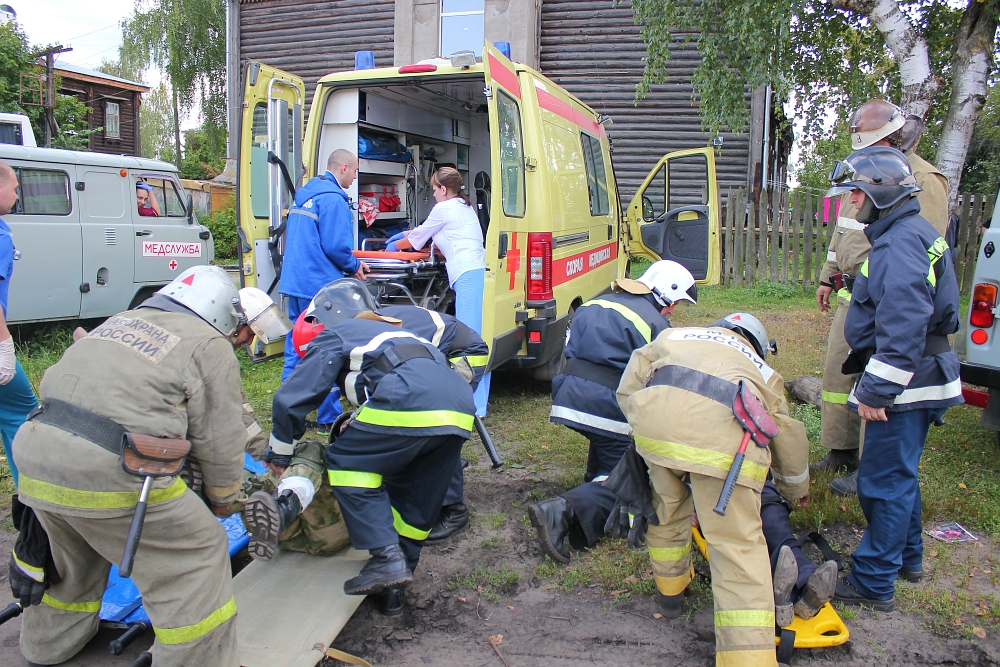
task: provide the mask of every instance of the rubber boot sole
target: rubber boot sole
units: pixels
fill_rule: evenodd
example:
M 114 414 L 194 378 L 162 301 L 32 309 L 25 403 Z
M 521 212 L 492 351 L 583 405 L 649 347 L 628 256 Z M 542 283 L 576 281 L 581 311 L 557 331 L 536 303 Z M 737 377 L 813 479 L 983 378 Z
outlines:
M 780 549 L 773 576 L 773 587 L 775 610 L 775 621 L 778 627 L 787 627 L 794 621 L 794 614 L 791 596 L 793 589 L 798 577 L 798 569 L 795 557 L 791 549 L 786 545 Z
M 393 580 L 376 582 L 363 587 L 348 587 L 352 580 L 348 580 L 344 585 L 344 592 L 348 595 L 377 595 L 388 589 L 395 588 L 400 588 L 411 583 L 413 579 L 412 574 L 399 577 Z
M 247 548 L 250 556 L 256 560 L 267 561 L 272 559 L 277 549 L 281 529 L 279 512 L 275 499 L 269 494 L 261 490 L 251 495 L 246 504 L 243 515 L 245 523 L 251 535 L 250 541 Z
M 545 524 L 545 517 L 538 515 L 536 505 L 531 505 L 528 510 L 530 522 L 535 529 L 541 547 L 544 553 L 548 555 L 558 562 L 565 564 L 569 564 L 571 559 L 565 555 L 560 553 L 552 542 Z

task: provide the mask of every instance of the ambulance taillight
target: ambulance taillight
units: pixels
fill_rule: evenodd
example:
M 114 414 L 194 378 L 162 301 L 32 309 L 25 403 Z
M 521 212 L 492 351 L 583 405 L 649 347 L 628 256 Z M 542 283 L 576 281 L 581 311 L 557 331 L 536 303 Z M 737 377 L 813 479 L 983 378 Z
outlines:
M 549 300 L 553 298 L 552 281 L 552 233 L 547 232 L 543 233 L 529 233 L 527 244 L 528 274 L 527 301 L 534 301 Z
M 974 286 L 971 308 L 970 319 L 970 324 L 975 327 L 986 328 L 992 327 L 994 323 L 994 310 L 997 304 L 997 295 L 998 291 L 997 286 L 986 283 L 981 283 Z

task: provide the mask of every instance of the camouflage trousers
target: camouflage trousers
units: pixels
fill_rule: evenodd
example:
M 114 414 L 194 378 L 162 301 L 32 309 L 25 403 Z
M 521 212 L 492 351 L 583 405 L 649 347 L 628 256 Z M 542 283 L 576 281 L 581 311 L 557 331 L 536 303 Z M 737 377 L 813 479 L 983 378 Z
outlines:
M 244 470 L 244 480 L 239 497 L 230 508 L 241 515 L 249 495 L 261 490 L 273 494 L 283 478 L 302 477 L 307 479 L 314 485 L 316 492 L 312 501 L 285 529 L 279 539 L 279 546 L 284 549 L 322 556 L 332 555 L 350 544 L 347 530 L 342 518 L 339 506 L 327 479 L 324 448 L 321 443 L 314 441 L 302 441 L 297 444 L 290 465 L 279 478 L 272 469 L 260 475 Z

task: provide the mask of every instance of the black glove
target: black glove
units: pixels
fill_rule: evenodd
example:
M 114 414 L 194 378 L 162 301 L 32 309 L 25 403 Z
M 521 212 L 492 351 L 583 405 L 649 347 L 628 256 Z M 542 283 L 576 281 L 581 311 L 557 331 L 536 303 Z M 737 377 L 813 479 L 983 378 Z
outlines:
M 602 485 L 611 490 L 623 501 L 622 505 L 626 507 L 626 516 L 630 513 L 637 517 L 644 516 L 647 522 L 653 525 L 659 525 L 653 501 L 651 485 L 648 474 L 648 467 L 645 460 L 637 453 L 634 443 L 629 445 L 622 458 Z
M 41 602 L 44 591 L 52 584 L 58 584 L 61 580 L 52 557 L 47 534 L 31 508 L 22 504 L 16 495 L 12 498 L 11 512 L 14 525 L 20 532 L 11 555 L 9 573 L 9 580 L 13 596 L 19 599 L 23 608 Z
M 605 532 L 618 539 L 626 539 L 629 547 L 635 549 L 640 548 L 645 542 L 645 538 L 648 522 L 646 517 L 642 512 L 641 506 L 618 498 L 604 527 Z

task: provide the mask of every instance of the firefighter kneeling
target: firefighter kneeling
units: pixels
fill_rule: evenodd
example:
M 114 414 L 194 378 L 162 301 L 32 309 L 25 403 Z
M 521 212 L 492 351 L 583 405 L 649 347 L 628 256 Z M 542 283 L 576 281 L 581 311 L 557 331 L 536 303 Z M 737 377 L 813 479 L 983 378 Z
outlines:
M 774 647 L 775 611 L 771 569 L 760 517 L 761 491 L 769 470 L 783 496 L 792 499 L 804 499 L 809 491 L 808 445 L 803 425 L 789 417 L 781 376 L 763 361 L 767 353 L 775 350 L 762 325 L 755 317 L 738 312 L 705 328 L 670 329 L 632 355 L 617 392 L 618 401 L 633 430 L 636 450 L 649 467 L 650 506 L 645 513 L 651 519 L 647 537 L 661 613 L 669 618 L 681 615 L 685 589 L 695 576 L 690 556 L 692 515 L 695 510 L 709 547 L 715 608 L 716 665 L 748 667 L 777 665 Z M 780 430 L 767 448 L 750 443 L 725 515 L 714 512 L 745 431 L 734 414 L 734 398 L 740 385 L 756 398 Z M 642 510 L 632 510 L 637 523 L 643 522 Z

